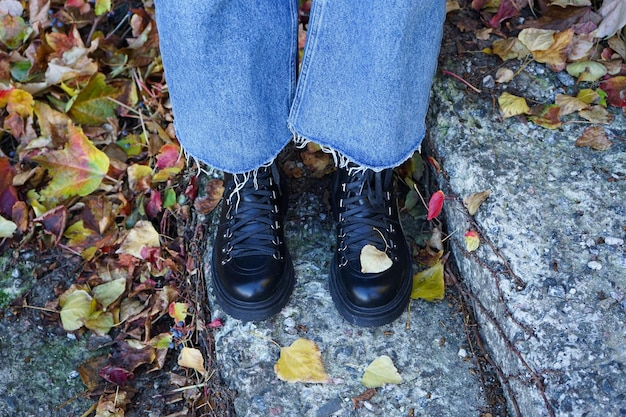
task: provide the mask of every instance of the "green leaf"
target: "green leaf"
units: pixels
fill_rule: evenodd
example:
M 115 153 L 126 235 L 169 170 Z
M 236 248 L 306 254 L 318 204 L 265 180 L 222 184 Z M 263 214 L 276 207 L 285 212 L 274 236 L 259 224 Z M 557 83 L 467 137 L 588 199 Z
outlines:
M 106 122 L 109 117 L 114 117 L 117 104 L 109 99 L 116 97 L 118 92 L 116 89 L 106 84 L 105 75 L 101 73 L 96 73 L 89 82 L 75 97 L 70 109 L 68 113 L 76 123 L 88 125 L 100 125 Z
M 108 13 L 111 9 L 111 0 L 96 0 L 94 9 L 96 16 L 99 16 L 105 13 Z
M 13 222 L 5 219 L 4 217 L 0 216 L 0 239 L 10 237 L 12 237 L 14 233 L 17 229 L 17 225 Z
M 126 278 L 119 278 L 103 284 L 96 286 L 92 291 L 94 297 L 102 306 L 106 310 L 108 306 L 115 302 L 126 290 Z
M 112 313 L 110 312 L 94 311 L 90 316 L 86 318 L 84 324 L 87 328 L 91 330 L 99 336 L 103 336 L 107 334 L 114 325 L 114 321 Z
M 79 329 L 84 325 L 84 321 L 90 314 L 92 310 L 92 297 L 84 290 L 78 290 L 73 292 L 68 296 L 63 305 L 60 314 L 63 328 L 67 331 L 74 331 Z
M 30 79 L 34 77 L 28 74 L 32 66 L 31 60 L 22 60 L 14 63 L 11 66 L 10 72 L 12 77 L 16 80 L 20 82 L 26 82 L 30 80 Z
M 176 202 L 177 198 L 176 197 L 176 193 L 173 188 L 167 188 L 165 191 L 165 195 L 163 203 L 163 207 L 165 208 L 169 208 L 173 206 Z
M 604 65 L 598 62 L 590 61 L 585 61 L 583 62 L 578 62 L 572 63 L 567 65 L 566 70 L 569 74 L 575 77 L 578 77 L 578 82 L 588 81 L 593 82 L 598 80 L 607 74 L 608 70 Z

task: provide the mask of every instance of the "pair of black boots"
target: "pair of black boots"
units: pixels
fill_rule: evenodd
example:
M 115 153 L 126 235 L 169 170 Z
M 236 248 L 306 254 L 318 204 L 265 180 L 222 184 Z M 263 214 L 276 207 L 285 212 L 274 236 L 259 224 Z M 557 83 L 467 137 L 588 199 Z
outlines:
M 361 326 L 380 326 L 391 322 L 401 315 L 408 303 L 412 285 L 411 255 L 400 224 L 396 199 L 393 190 L 394 186 L 393 169 L 378 171 L 354 167 L 346 169 L 338 169 L 333 179 L 331 197 L 337 232 L 337 245 L 331 264 L 329 287 L 332 298 L 339 313 L 349 322 Z M 295 283 L 293 264 L 284 239 L 283 221 L 287 201 L 285 181 L 275 164 L 259 169 L 255 174 L 227 175 L 220 222 L 214 245 L 212 264 L 214 295 L 224 311 L 233 317 L 246 321 L 264 320 L 278 313 L 287 303 Z M 362 248 L 372 244 L 379 252 L 374 251 L 374 261 L 381 257 L 387 264 L 378 272 L 363 272 L 360 260 Z

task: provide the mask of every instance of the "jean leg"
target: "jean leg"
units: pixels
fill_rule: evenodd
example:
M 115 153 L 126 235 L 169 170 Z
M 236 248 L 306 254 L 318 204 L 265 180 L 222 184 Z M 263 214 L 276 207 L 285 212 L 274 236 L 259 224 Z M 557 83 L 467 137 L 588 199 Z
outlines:
M 339 153 L 342 158 L 376 170 L 397 166 L 419 148 L 425 132 L 425 120 L 432 81 L 436 67 L 445 15 L 445 0 L 371 0 L 362 4 L 351 0 L 314 0 L 310 20 L 298 87 L 289 118 L 289 125 L 301 140 L 311 140 Z
M 174 122 L 179 140 L 189 154 L 215 168 L 234 173 L 252 170 L 272 160 L 293 137 L 286 122 L 295 90 L 295 77 L 297 53 L 297 0 L 260 0 L 255 2 L 212 0 L 156 0 L 156 15 L 160 38 L 160 48 L 174 114 Z

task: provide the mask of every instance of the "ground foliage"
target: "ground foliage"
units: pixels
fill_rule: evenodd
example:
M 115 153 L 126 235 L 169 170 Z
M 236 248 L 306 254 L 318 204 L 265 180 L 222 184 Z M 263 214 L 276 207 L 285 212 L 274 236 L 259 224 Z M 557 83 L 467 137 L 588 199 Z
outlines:
M 203 233 L 184 229 L 195 213 L 208 214 L 219 202 L 224 185 L 218 180 L 209 181 L 200 199 L 194 169 L 188 168 L 175 135 L 161 61 L 152 0 L 36 0 L 27 2 L 0 0 L 0 250 L 18 252 L 24 250 L 55 251 L 80 259 L 81 269 L 45 308 L 55 312 L 64 328 L 79 335 L 88 331 L 112 340 L 111 354 L 80 367 L 82 379 L 96 400 L 92 412 L 99 416 L 123 416 L 133 397 L 132 380 L 136 372 L 161 371 L 167 358 L 177 356 L 179 371 L 170 377 L 184 405 L 180 414 L 211 414 L 215 409 L 204 385 L 212 376 L 205 332 L 220 326 L 220 320 L 206 321 L 189 282 L 202 268 L 193 260 L 191 242 Z M 503 117 L 522 117 L 547 128 L 557 128 L 574 117 L 599 125 L 588 128 L 576 144 L 604 151 L 611 145 L 601 125 L 612 121 L 608 107 L 626 108 L 625 44 L 622 32 L 626 17 L 626 2 L 619 0 L 592 1 L 586 0 L 448 0 L 448 18 L 462 31 L 473 32 L 481 48 L 477 52 L 499 56 L 503 63 L 494 79 L 504 85 L 518 75 L 506 65 L 512 60 L 524 64 L 534 60 L 578 78 L 576 94 L 558 96 L 554 103 L 527 104 L 522 93 L 503 93 L 498 100 Z M 446 196 L 439 192 L 423 197 L 415 184 L 424 168 L 418 158 L 397 171 L 410 189 L 402 209 L 427 218 L 434 227 L 414 257 L 425 269 L 415 276 L 414 296 L 433 300 L 442 298 L 444 253 L 438 216 Z M 332 170 L 332 160 L 311 143 L 300 155 L 301 161 L 287 161 L 283 168 L 292 179 L 303 175 L 302 167 L 318 178 Z M 474 213 L 488 195 L 488 189 L 466 203 Z M 474 231 L 465 231 L 469 251 L 477 248 L 480 238 Z M 300 8 L 302 28 L 306 26 L 309 1 L 303 1 Z M 376 268 L 385 268 L 385 258 L 376 253 L 369 255 Z M 447 73 L 477 91 L 462 75 Z M 301 30 L 300 47 L 304 46 L 305 32 Z M 438 161 L 429 160 L 435 170 Z M 418 288 L 423 280 L 428 288 Z

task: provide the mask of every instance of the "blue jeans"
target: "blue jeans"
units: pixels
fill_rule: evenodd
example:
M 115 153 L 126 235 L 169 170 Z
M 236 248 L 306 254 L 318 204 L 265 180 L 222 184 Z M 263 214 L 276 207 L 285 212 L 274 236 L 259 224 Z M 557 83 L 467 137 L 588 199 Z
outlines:
M 334 152 L 341 160 L 377 170 L 397 166 L 418 149 L 425 133 L 425 119 L 432 80 L 436 67 L 445 13 L 445 0 L 314 0 L 301 69 L 297 75 L 297 0 L 226 1 L 222 0 L 156 0 L 156 13 L 163 63 L 173 109 L 177 134 L 182 145 L 191 155 L 215 168 L 233 173 L 249 171 L 271 162 L 290 140 L 313 141 Z

